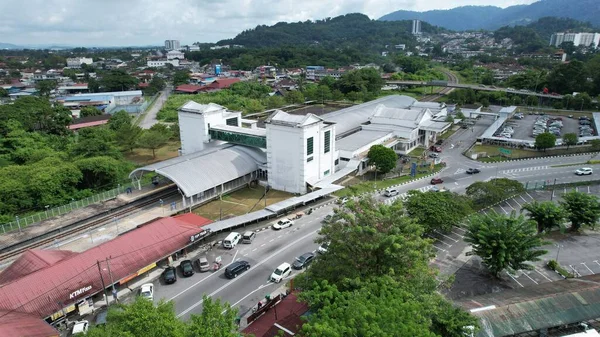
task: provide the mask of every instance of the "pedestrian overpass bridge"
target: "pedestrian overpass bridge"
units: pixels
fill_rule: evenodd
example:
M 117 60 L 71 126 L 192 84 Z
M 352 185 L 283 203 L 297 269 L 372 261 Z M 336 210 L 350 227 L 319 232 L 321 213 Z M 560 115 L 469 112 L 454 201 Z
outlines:
M 219 140 L 234 144 L 249 146 L 250 147 L 266 149 L 267 144 L 266 139 L 266 129 L 262 128 L 247 128 L 235 126 L 223 125 L 218 125 L 209 127 L 209 133 L 212 140 Z

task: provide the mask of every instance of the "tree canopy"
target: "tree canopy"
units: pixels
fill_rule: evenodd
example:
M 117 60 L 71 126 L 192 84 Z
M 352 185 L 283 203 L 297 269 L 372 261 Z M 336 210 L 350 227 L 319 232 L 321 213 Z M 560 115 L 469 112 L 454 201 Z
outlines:
M 393 150 L 382 145 L 375 145 L 370 148 L 367 156 L 369 160 L 370 165 L 374 165 L 379 173 L 385 174 L 389 172 L 396 167 L 397 159 L 398 159 L 396 154 Z
M 553 134 L 548 132 L 544 132 L 536 136 L 535 141 L 535 146 L 537 149 L 544 150 L 554 147 L 556 143 L 556 136 Z
M 567 218 L 571 223 L 571 228 L 573 231 L 577 231 L 583 226 L 587 226 L 594 228 L 600 217 L 600 202 L 597 196 L 575 191 L 573 191 L 563 195 L 563 199 L 560 203 L 567 213 Z
M 449 192 L 422 192 L 418 190 L 411 190 L 405 202 L 406 214 L 423 226 L 426 232 L 440 231 L 445 232 L 451 230 L 453 226 L 459 225 L 467 215 L 471 213 L 470 200 L 464 196 Z
M 544 202 L 532 201 L 534 202 L 525 204 L 522 209 L 528 212 L 527 215 L 529 218 L 537 223 L 537 229 L 539 233 L 557 228 L 562 229 L 563 227 L 564 221 L 567 214 L 563 208 L 551 201 L 542 201 Z
M 517 181 L 504 178 L 496 178 L 486 182 L 482 181 L 476 182 L 467 187 L 466 194 L 472 201 L 475 209 L 480 209 L 489 206 L 520 193 L 524 192 L 525 189 L 521 183 Z

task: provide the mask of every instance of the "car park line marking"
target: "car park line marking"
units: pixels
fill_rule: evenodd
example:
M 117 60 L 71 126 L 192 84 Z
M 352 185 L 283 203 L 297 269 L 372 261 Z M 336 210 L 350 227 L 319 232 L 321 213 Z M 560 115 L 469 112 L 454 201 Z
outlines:
M 507 272 L 507 276 L 508 274 L 510 278 L 511 277 L 519 286 L 524 287 L 520 282 L 516 280 L 517 279 L 510 274 L 512 273 Z
M 569 265 L 569 266 L 577 277 L 581 277 L 581 275 L 577 270 L 576 268 L 575 268 L 571 265 Z
M 454 232 L 455 231 L 451 231 L 452 233 L 460 237 L 461 239 L 465 237 L 462 235 L 462 234 Z
M 505 214 L 509 214 L 500 204 L 499 207 L 503 210 Z
M 553 282 L 551 279 L 544 274 L 539 271 L 540 270 L 535 269 L 536 272 L 548 280 L 548 281 Z
M 267 244 L 265 243 L 260 246 L 262 247 L 266 245 Z
M 523 202 L 527 203 L 527 200 L 524 199 L 522 195 L 519 195 L 519 196 L 523 201 Z
M 512 201 L 513 201 L 517 204 L 520 209 L 522 206 L 516 199 L 512 199 Z
M 455 242 L 456 243 L 460 241 L 453 238 L 441 233 L 438 231 L 436 231 L 436 233 L 445 237 Z
M 600 266 L 600 262 L 599 264 L 598 260 L 594 260 L 593 262 L 594 262 Z
M 255 248 L 251 251 L 253 252 L 257 250 L 257 248 Z
M 446 250 L 441 248 L 434 245 L 432 246 L 434 247 L 441 251 L 446 252 L 448 251 Z
M 593 274 L 595 274 L 584 262 L 580 263 L 585 267 Z
M 269 242 L 273 242 L 274 240 L 275 239 L 271 239 L 270 241 L 269 239 Z
M 536 198 L 534 198 L 527 192 L 524 193 L 528 196 L 530 196 L 528 197 L 533 200 Z
M 283 236 L 281 235 L 280 235 L 276 238 L 281 238 Z
M 524 275 L 532 281 L 537 285 L 540 284 L 537 281 L 532 278 L 526 273 L 521 270 L 520 270 L 522 274 L 523 275 Z
M 516 210 L 515 209 L 507 200 L 506 203 L 512 210 Z
M 319 232 L 315 230 L 301 237 L 287 245 L 281 248 L 266 258 L 260 261 L 250 268 L 252 270 L 265 263 L 272 258 L 278 255 L 283 251 L 290 247 L 307 238 Z M 232 284 L 238 281 L 245 276 L 249 274 L 246 272 L 226 283 L 222 286 L 210 294 L 207 295 L 207 297 L 213 297 L 213 296 Z M 199 301 L 177 315 L 177 319 L 188 313 L 203 303 L 203 299 Z M 201 282 L 201 280 L 195 284 L 182 292 L 180 294 L 190 289 Z M 217 275 L 217 273 L 213 273 L 207 277 L 207 278 L 213 275 Z
M 435 243 L 440 243 L 445 245 L 449 247 L 453 246 L 444 242 L 444 241 L 430 235 L 428 235 L 430 238 L 435 240 L 434 244 Z
M 456 226 L 452 227 L 455 229 L 463 232 L 463 234 L 468 231 L 460 227 Z

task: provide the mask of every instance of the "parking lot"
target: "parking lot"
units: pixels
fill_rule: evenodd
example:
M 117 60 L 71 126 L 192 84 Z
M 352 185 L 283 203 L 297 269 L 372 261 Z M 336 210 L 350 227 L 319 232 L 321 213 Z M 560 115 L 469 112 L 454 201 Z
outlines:
M 551 243 L 542 248 L 549 252 L 541 258 L 542 260 L 533 264 L 535 268 L 531 270 L 519 270 L 513 273 L 503 272 L 499 279 L 492 277 L 479 257 L 466 255 L 471 249 L 463 240 L 465 230 L 457 227 L 450 233 L 434 233 L 432 236 L 437 253 L 434 263 L 440 270 L 441 274 L 454 275 L 454 283 L 444 291 L 449 298 L 454 299 L 469 297 L 511 289 L 533 286 L 543 283 L 552 282 L 563 280 L 562 276 L 546 267 L 546 263 L 552 259 L 556 259 L 560 265 L 578 277 L 600 273 L 600 234 L 593 231 L 586 231 L 582 233 L 568 233 L 553 232 L 544 238 Z M 530 191 L 505 201 L 483 212 L 488 213 L 494 212 L 507 215 L 513 212 L 519 213 L 524 204 L 534 200 L 541 201 L 551 200 L 558 202 L 563 194 L 573 190 L 564 188 L 553 191 Z M 600 195 L 600 186 L 587 186 L 576 188 L 580 192 Z
M 528 141 L 534 141 L 537 134 L 533 132 L 536 129 L 540 131 L 552 131 L 553 129 L 549 126 L 555 123 L 556 128 L 559 132 L 556 133 L 557 138 L 562 138 L 563 135 L 567 133 L 574 133 L 580 135 L 579 122 L 578 118 L 570 118 L 567 116 L 547 115 L 523 114 L 523 119 L 517 119 L 514 118 L 506 121 L 500 129 L 495 133 L 500 135 L 505 128 L 509 131 L 512 129 L 512 135 L 511 139 L 516 139 Z M 545 125 L 545 129 L 540 126 Z M 539 127 L 536 128 L 536 122 Z

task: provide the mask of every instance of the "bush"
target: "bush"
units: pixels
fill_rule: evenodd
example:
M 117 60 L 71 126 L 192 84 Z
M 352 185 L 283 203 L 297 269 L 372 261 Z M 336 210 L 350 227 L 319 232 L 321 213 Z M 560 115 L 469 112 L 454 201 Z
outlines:
M 569 272 L 561 266 L 560 266 L 556 260 L 550 260 L 547 264 L 548 267 L 553 270 L 557 272 L 561 275 L 566 278 L 573 278 L 574 276 L 573 274 Z

